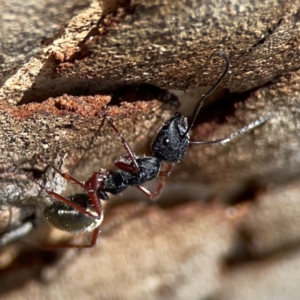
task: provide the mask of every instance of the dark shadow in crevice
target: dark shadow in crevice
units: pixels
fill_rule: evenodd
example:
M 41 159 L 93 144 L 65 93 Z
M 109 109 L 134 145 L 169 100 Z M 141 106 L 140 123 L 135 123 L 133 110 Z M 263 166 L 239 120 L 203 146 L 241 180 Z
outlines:
M 245 101 L 250 96 L 251 92 L 239 93 L 241 94 L 235 93 L 227 93 L 228 94 L 223 97 L 215 99 L 213 102 L 209 102 L 205 103 L 200 111 L 194 126 L 213 121 L 219 124 L 223 124 L 227 122 L 227 118 L 231 116 L 235 116 L 236 106 L 237 103 L 241 103 Z
M 54 265 L 62 258 L 64 250 L 57 250 L 53 251 L 38 249 L 30 248 L 25 249 L 27 250 L 22 251 L 14 261 L 9 265 L 7 267 L 0 270 L 1 285 L 0 286 L 0 294 L 5 294 L 11 291 L 11 290 L 18 289 L 24 286 L 34 278 L 38 280 L 41 278 L 41 275 L 45 267 Z
M 178 105 L 178 98 L 174 95 L 166 90 L 158 87 L 151 84 L 143 83 L 138 84 L 132 84 L 121 86 L 113 91 L 112 98 L 108 105 L 119 105 L 123 102 L 128 102 L 130 103 L 138 101 L 148 101 L 157 100 L 161 102 L 168 103 L 175 105 Z
M 267 183 L 265 179 L 263 178 L 256 177 L 254 178 L 247 178 L 243 181 L 239 182 L 238 185 L 233 184 L 231 188 L 230 189 L 226 191 L 226 195 L 224 195 L 223 201 L 225 204 L 230 206 L 235 205 L 246 202 L 252 201 L 256 201 L 259 195 L 265 192 L 266 190 Z
M 83 96 L 99 94 L 104 94 L 106 90 L 111 90 L 122 83 L 119 84 L 98 78 L 92 78 L 91 80 L 87 74 L 78 74 L 78 78 L 67 78 L 60 75 L 57 76 L 61 71 L 88 56 L 92 55 L 92 47 L 101 37 L 106 35 L 110 31 L 115 29 L 117 24 L 121 22 L 127 14 L 134 14 L 135 6 L 129 1 L 118 2 L 112 7 L 110 2 L 104 8 L 103 13 L 95 26 L 90 31 L 83 40 L 73 47 L 73 54 L 70 48 L 70 55 L 66 57 L 63 53 L 52 53 L 44 64 L 31 88 L 27 90 L 22 98 L 17 105 L 27 104 L 33 102 L 37 102 L 41 103 L 50 97 L 57 97 L 66 94 L 76 96 Z M 43 42 L 47 44 L 47 40 Z M 119 10 L 120 7 L 124 10 Z
M 242 93 L 229 93 L 228 89 L 224 97 L 215 98 L 211 102 L 209 98 L 204 104 L 199 113 L 196 121 L 194 126 L 200 125 L 200 124 L 213 121 L 218 124 L 223 124 L 227 122 L 227 117 L 234 117 L 238 106 L 243 104 L 246 100 L 252 96 L 250 95 L 258 90 L 269 86 L 275 83 L 281 78 L 279 74 L 277 77 L 259 87 L 250 90 Z
M 223 262 L 225 268 L 231 268 L 238 267 L 241 265 L 262 261 L 268 259 L 272 259 L 278 256 L 286 256 L 288 252 L 299 251 L 300 247 L 300 240 L 295 240 L 282 243 L 276 247 L 275 246 L 265 251 L 260 251 L 256 250 L 254 246 L 255 236 L 258 233 L 245 224 L 241 223 L 242 224 L 238 225 L 236 237 L 233 243 L 233 250 L 224 258 Z M 268 181 L 264 183 L 270 184 L 273 186 L 283 186 L 284 184 L 288 184 L 296 180 L 298 182 L 300 174 L 296 172 L 285 177 L 285 173 L 283 170 L 281 178 L 274 174 L 269 176 L 265 176 Z M 258 201 L 258 196 L 253 200 Z
M 176 104 L 178 105 L 177 97 L 170 93 L 166 90 L 150 84 L 143 83 L 129 84 L 129 85 L 122 83 L 115 83 L 96 78 L 91 79 L 85 78 L 70 78 L 56 77 L 33 85 L 32 88 L 25 92 L 23 97 L 17 105 L 21 105 L 36 102 L 40 103 L 51 97 L 58 97 L 66 94 L 74 96 L 112 95 L 112 98 L 109 105 L 119 105 L 123 102 L 150 101 L 155 99 L 165 103 Z M 45 66 L 45 70 L 49 67 Z
M 41 75 L 43 79 L 42 81 L 38 80 L 39 76 L 37 76 L 37 80 L 33 83 L 32 87 L 27 90 L 24 94 L 22 99 L 18 102 L 17 106 L 32 103 L 41 103 L 51 97 L 55 98 L 66 94 L 74 96 L 86 96 L 98 94 L 101 95 L 105 95 L 104 90 L 112 89 L 116 87 L 116 84 L 109 82 L 96 78 L 91 79 L 85 78 L 70 78 L 50 76 L 52 74 L 48 74 L 49 70 L 46 62 L 40 73 L 47 72 L 47 74 Z
M 249 264 L 255 262 L 257 262 L 274 259 L 279 256 L 286 257 L 287 254 L 294 251 L 299 251 L 300 247 L 300 240 L 291 242 L 285 243 L 277 247 L 272 248 L 271 250 L 259 252 L 254 250 L 252 246 L 254 238 L 253 233 L 249 229 L 245 227 L 241 227 L 238 232 L 238 236 L 236 240 L 236 244 L 234 250 L 227 256 L 223 260 L 223 267 L 226 269 L 234 268 Z
M 252 46 L 249 50 L 250 53 L 252 51 L 259 46 L 264 44 L 270 37 L 274 32 L 281 24 L 283 20 L 283 18 L 280 18 L 276 24 L 272 28 L 268 27 L 266 32 L 260 40 L 254 44 Z

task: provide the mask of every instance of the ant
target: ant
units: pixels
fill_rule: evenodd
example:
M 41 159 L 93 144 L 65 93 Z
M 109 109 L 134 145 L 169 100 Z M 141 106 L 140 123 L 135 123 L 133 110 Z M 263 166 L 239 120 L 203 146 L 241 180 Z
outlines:
M 123 136 L 115 126 L 105 110 L 104 116 L 118 136 L 127 155 L 120 158 L 115 162 L 116 170 L 101 169 L 93 173 L 87 181 L 81 182 L 67 173 L 63 173 L 52 164 L 48 164 L 66 180 L 75 184 L 86 192 L 66 197 L 63 196 L 47 189 L 38 183 L 40 187 L 46 191 L 50 196 L 57 200 L 44 209 L 44 214 L 47 220 L 59 229 L 72 232 L 85 231 L 92 232 L 92 236 L 89 244 L 85 245 L 59 245 L 56 247 L 68 247 L 87 248 L 95 245 L 99 231 L 99 227 L 103 219 L 103 212 L 101 200 L 108 200 L 107 192 L 116 195 L 122 192 L 130 186 L 134 186 L 147 195 L 153 200 L 158 197 L 163 187 L 164 182 L 164 178 L 170 175 L 173 164 L 180 161 L 185 155 L 189 144 L 205 145 L 218 143 L 225 144 L 238 136 L 259 126 L 268 120 L 270 116 L 265 116 L 248 125 L 226 137 L 220 139 L 208 141 L 191 141 L 188 134 L 192 127 L 203 104 L 205 99 L 217 88 L 228 72 L 230 67 L 230 63 L 226 54 L 221 50 L 219 50 L 219 55 L 226 63 L 225 70 L 215 84 L 199 100 L 196 105 L 190 123 L 187 118 L 177 113 L 164 123 L 163 123 L 151 145 L 152 156 L 136 156 Z M 159 182 L 156 190 L 154 193 L 148 190 L 143 184 L 155 178 L 159 178 Z M 167 170 L 161 170 L 162 162 L 167 164 Z M 45 163 L 48 163 L 40 156 L 38 157 Z

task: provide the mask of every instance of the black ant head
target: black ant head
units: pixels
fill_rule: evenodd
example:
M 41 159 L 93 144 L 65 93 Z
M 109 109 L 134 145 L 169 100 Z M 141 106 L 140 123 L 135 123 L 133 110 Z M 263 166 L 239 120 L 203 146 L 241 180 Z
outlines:
M 188 127 L 188 119 L 177 112 L 173 117 L 163 124 L 154 140 L 151 145 L 151 148 L 153 152 L 155 157 L 164 161 L 171 162 L 176 162 L 182 159 L 185 155 L 189 142 L 189 138 L 186 132 Z

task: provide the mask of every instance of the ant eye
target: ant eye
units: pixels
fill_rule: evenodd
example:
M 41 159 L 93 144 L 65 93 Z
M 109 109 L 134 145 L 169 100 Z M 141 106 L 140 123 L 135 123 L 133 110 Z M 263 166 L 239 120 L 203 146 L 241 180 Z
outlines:
M 163 141 L 163 145 L 166 146 L 169 144 L 170 140 L 168 138 L 164 138 Z

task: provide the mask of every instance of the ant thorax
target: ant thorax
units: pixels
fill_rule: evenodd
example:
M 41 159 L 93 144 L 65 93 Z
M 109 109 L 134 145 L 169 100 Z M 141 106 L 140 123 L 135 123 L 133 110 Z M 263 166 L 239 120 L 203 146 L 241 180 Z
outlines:
M 154 154 L 154 156 L 163 161 L 170 162 L 177 162 L 182 159 L 185 155 L 189 144 L 189 139 L 188 135 L 186 131 L 188 127 L 188 119 L 177 112 L 175 115 L 162 125 L 157 135 L 154 139 L 151 145 L 151 148 Z
M 160 168 L 161 160 L 155 157 L 151 156 L 146 156 L 144 157 L 140 157 L 136 158 L 137 163 L 139 168 L 137 172 L 131 172 L 123 169 L 121 170 L 111 171 L 104 180 L 102 189 L 104 192 L 108 192 L 115 195 L 120 193 L 124 191 L 129 186 L 133 186 L 137 185 L 142 184 L 155 178 L 158 176 Z M 130 169 L 131 165 L 131 160 L 128 158 L 121 157 L 118 163 L 122 162 L 125 167 L 127 162 Z

